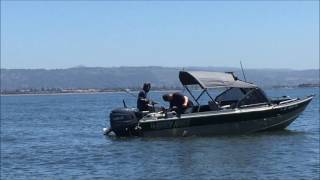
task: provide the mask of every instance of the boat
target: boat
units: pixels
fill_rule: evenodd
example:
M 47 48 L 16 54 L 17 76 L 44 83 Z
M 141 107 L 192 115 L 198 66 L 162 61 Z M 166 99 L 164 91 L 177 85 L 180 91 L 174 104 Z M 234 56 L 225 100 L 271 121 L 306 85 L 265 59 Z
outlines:
M 269 98 L 262 89 L 255 84 L 238 79 L 232 72 L 183 71 L 179 71 L 179 78 L 180 82 L 193 99 L 194 103 L 193 109 L 191 113 L 178 115 L 175 111 L 157 110 L 144 112 L 140 112 L 135 108 L 122 107 L 112 110 L 110 114 L 110 128 L 103 128 L 106 135 L 114 134 L 119 137 L 128 136 L 143 136 L 147 137 L 176 136 L 203 136 L 220 135 L 243 134 L 274 130 L 281 130 L 287 127 L 303 112 L 315 95 L 311 95 L 301 98 L 292 98 L 287 96 L 283 96 L 278 98 Z M 205 93 L 209 98 L 208 103 L 201 104 L 199 100 Z M 215 97 L 212 97 L 211 89 L 222 89 L 222 92 Z M 198 87 L 198 91 L 199 95 L 195 95 L 195 87 Z

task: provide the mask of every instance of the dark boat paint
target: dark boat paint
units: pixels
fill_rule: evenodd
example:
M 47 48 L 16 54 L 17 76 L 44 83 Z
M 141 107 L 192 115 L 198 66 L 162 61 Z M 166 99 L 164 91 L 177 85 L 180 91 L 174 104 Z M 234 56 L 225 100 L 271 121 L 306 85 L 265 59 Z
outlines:
M 312 99 L 313 95 L 306 98 L 301 100 L 297 100 L 286 104 L 252 108 L 247 108 L 222 112 L 208 112 L 187 114 L 182 116 L 181 118 L 175 118 L 151 121 L 141 121 L 140 125 L 143 136 L 176 136 L 197 135 L 201 136 L 204 135 L 227 134 L 239 134 L 270 130 L 284 129 L 294 121 L 303 111 Z
M 180 81 L 193 98 L 198 106 L 194 107 L 198 110 L 192 113 L 179 115 L 178 117 L 158 112 L 150 112 L 138 120 L 137 115 L 132 118 L 127 118 L 125 114 L 133 114 L 132 110 L 119 110 L 125 113 L 117 113 L 115 109 L 110 115 L 111 127 L 117 136 L 128 136 L 135 134 L 146 136 L 176 136 L 199 135 L 232 134 L 237 134 L 250 133 L 259 131 L 274 130 L 286 128 L 291 123 L 300 115 L 313 98 L 313 95 L 300 100 L 300 99 L 283 98 L 276 101 L 270 100 L 263 91 L 254 84 L 243 81 L 228 73 L 199 71 L 179 71 L 179 77 Z M 208 88 L 228 88 L 214 99 L 208 91 Z M 188 87 L 190 85 L 197 85 L 203 90 L 196 99 Z M 210 99 L 207 105 L 200 106 L 199 99 L 205 92 Z M 228 106 L 229 109 L 224 108 L 220 106 Z M 131 124 L 134 124 L 134 129 L 131 129 Z M 202 109 L 202 107 L 209 107 Z M 130 126 L 127 125 L 129 122 Z

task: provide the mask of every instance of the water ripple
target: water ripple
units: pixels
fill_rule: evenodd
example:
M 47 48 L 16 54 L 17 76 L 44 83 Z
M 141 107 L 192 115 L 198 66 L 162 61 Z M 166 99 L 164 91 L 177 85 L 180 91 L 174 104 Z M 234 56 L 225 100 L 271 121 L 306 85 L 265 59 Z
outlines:
M 1 97 L 1 179 L 143 179 L 267 179 L 319 179 L 319 91 L 315 88 L 307 88 L 303 89 L 279 90 L 271 90 L 266 93 L 272 96 L 287 94 L 292 97 L 297 96 L 301 97 L 311 94 L 317 94 L 306 111 L 285 131 L 257 133 L 248 135 L 234 136 L 196 137 L 176 138 L 111 138 L 103 136 L 101 130 L 107 123 L 108 114 L 113 107 L 122 106 L 123 94 L 68 95 L 64 96 L 13 96 Z M 128 105 L 135 105 L 135 98 L 125 97 Z M 162 93 L 153 93 L 153 97 L 160 101 Z

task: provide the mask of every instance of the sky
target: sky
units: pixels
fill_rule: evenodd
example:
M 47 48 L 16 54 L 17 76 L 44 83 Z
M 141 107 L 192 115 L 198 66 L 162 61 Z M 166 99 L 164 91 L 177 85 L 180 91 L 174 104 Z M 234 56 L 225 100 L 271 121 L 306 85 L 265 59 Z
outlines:
M 133 2 L 125 1 L 51 1 L 47 2 L 39 1 L 1 1 L 1 68 L 44 68 L 48 69 L 67 68 L 78 66 L 99 67 L 142 66 L 190 67 L 188 66 L 239 67 L 240 60 L 246 68 L 278 68 L 301 69 L 314 69 L 319 68 L 319 1 L 283 1 L 279 2 L 273 1 L 204 1 L 200 2 L 192 1 L 183 2 L 179 1 L 170 2 L 166 1 L 137 1 Z

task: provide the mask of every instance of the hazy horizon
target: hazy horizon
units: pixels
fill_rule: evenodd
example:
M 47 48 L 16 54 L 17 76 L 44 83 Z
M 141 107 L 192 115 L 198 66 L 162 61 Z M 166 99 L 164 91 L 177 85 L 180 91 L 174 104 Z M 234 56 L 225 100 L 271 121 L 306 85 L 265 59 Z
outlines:
M 240 64 L 238 67 L 234 66 L 235 67 L 221 66 L 184 66 L 186 67 L 178 66 L 167 66 L 155 65 L 135 66 L 92 66 L 88 66 L 79 65 L 71 67 L 55 68 L 7 68 L 1 67 L 1 69 L 16 70 L 60 70 L 78 68 L 146 68 L 150 67 L 165 68 L 181 69 L 188 68 L 204 68 L 229 69 L 227 68 L 234 69 L 241 69 Z M 316 68 L 297 69 L 291 68 L 248 68 L 244 67 L 245 70 L 289 70 L 295 71 L 314 70 L 320 70 L 320 67 Z
M 145 67 L 150 67 L 169 68 L 182 68 L 180 69 L 187 68 L 230 68 L 241 69 L 240 65 L 238 66 L 195 66 L 197 65 L 189 66 L 171 66 L 151 65 L 125 65 L 105 66 L 89 66 L 79 65 L 64 67 L 16 67 L 12 68 L 8 67 L 3 67 L 1 64 L 1 69 L 11 69 L 9 70 L 18 69 L 28 69 L 32 70 L 39 69 L 51 70 L 60 69 L 82 68 L 115 68 L 130 67 L 134 68 Z M 320 70 L 320 65 L 317 67 L 304 68 L 294 67 L 296 68 L 290 67 L 248 67 L 244 66 L 244 69 L 262 69 L 281 70 L 295 70 L 299 71 L 308 70 Z

